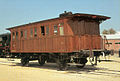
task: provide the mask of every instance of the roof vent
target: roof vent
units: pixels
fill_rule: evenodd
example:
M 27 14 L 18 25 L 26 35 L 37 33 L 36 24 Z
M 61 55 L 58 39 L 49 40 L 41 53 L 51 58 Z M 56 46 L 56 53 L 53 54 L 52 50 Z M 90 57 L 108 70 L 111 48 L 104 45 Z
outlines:
M 59 17 L 64 17 L 72 15 L 72 12 L 63 11 L 65 12 L 61 14 L 60 13 Z

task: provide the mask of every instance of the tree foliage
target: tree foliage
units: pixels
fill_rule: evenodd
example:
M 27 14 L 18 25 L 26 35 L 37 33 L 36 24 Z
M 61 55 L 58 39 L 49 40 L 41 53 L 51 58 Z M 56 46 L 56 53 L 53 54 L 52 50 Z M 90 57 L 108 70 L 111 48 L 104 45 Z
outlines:
M 102 34 L 108 34 L 109 33 L 108 30 L 104 29 L 102 32 Z
M 117 32 L 112 28 L 109 29 L 109 34 L 115 34 Z
M 112 28 L 111 28 L 107 30 L 105 28 L 102 32 L 102 34 L 107 34 L 105 35 L 110 34 L 115 34 L 117 32 Z

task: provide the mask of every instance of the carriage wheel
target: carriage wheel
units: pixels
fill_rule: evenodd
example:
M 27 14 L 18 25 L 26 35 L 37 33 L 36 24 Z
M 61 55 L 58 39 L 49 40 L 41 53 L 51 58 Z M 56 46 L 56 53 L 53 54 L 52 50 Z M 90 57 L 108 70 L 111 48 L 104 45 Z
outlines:
M 38 63 L 41 65 L 39 66 L 43 66 L 45 63 L 45 57 L 43 56 L 39 56 Z
M 66 62 L 65 56 L 61 56 L 63 55 L 59 56 L 59 57 L 55 59 L 58 66 L 59 70 L 62 70 L 63 71 L 67 69 L 67 60 Z
M 29 58 L 25 56 L 24 55 L 21 59 L 21 64 L 24 66 L 28 66 L 29 62 Z
M 67 63 L 64 61 L 59 61 L 57 62 L 59 70 L 62 70 L 63 71 L 67 69 Z

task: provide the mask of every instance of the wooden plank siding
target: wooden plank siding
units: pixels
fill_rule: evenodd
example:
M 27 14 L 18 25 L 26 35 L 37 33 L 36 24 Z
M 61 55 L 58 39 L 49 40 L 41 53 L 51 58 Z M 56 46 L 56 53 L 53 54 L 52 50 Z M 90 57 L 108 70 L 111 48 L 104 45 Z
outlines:
M 34 53 L 32 52 L 37 53 L 56 53 L 60 52 L 63 53 L 70 52 L 74 52 L 82 50 L 87 50 L 94 49 L 98 50 L 96 49 L 101 49 L 101 39 L 102 41 L 101 37 L 96 35 L 96 36 L 87 35 L 85 36 L 66 36 L 56 37 L 42 38 L 30 39 L 24 40 L 20 40 L 12 43 L 16 43 L 12 45 L 14 46 L 15 45 L 16 45 L 14 49 L 13 47 L 12 50 L 17 50 L 12 52 L 17 52 Z
M 72 41 L 73 37 L 71 36 L 66 36 L 68 37 L 64 36 L 60 36 L 62 37 L 56 37 L 42 38 L 30 39 L 24 40 L 20 40 L 13 42 L 13 45 L 11 45 L 16 47 L 11 49 L 13 50 L 17 50 L 12 52 L 19 52 L 23 53 L 21 52 L 30 53 L 34 53 L 32 52 L 37 53 L 42 52 L 42 53 L 46 52 L 46 53 L 50 52 L 48 53 L 57 52 L 55 53 L 60 52 L 71 52 L 73 48 L 72 47 Z
M 99 23 L 91 21 L 90 23 L 90 21 L 86 21 L 82 20 L 83 21 L 75 21 L 69 20 L 68 23 L 69 28 L 71 28 L 75 36 L 76 35 L 86 35 L 84 34 L 93 35 L 100 35 L 99 28 Z
M 75 36 L 74 39 L 76 41 L 73 42 L 74 46 L 72 47 L 74 47 L 74 51 L 85 50 L 95 49 L 94 50 L 100 49 L 103 47 L 101 46 L 102 42 L 101 42 L 102 40 L 101 36 L 93 35 L 86 35 L 84 36 Z

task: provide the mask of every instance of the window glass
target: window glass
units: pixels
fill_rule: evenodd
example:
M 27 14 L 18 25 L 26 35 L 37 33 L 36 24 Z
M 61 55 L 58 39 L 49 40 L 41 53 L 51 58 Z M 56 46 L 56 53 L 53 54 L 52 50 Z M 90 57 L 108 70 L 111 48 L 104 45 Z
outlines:
M 35 28 L 34 31 L 34 35 L 36 38 L 37 34 L 37 28 Z
M 16 32 L 16 41 L 18 38 L 18 32 Z
M 30 32 L 30 37 L 33 37 L 33 29 L 31 29 Z
M 57 35 L 58 33 L 58 26 L 56 24 L 54 27 L 54 35 Z
M 50 27 L 46 26 L 46 35 L 49 35 L 49 28 Z
M 120 44 L 120 42 L 116 42 L 115 44 Z
M 21 39 L 23 36 L 23 31 L 21 31 Z
M 45 36 L 43 35 L 45 35 L 45 30 L 44 26 L 41 26 L 41 35 Z
M 26 29 L 24 33 L 26 34 L 24 35 L 26 39 L 27 37 L 27 31 Z
M 113 44 L 111 43 L 105 43 L 108 44 Z
M 60 23 L 59 26 L 60 35 L 64 35 L 64 23 Z
M 15 33 L 13 31 L 12 35 L 13 41 L 15 38 Z
M 0 36 L 0 41 L 2 41 L 2 38 Z
M 0 40 L 0 45 L 2 45 L 2 41 Z M 1 38 L 0 38 L 1 39 Z
M 59 27 L 60 33 L 60 35 L 64 35 L 64 28 L 63 27 Z

